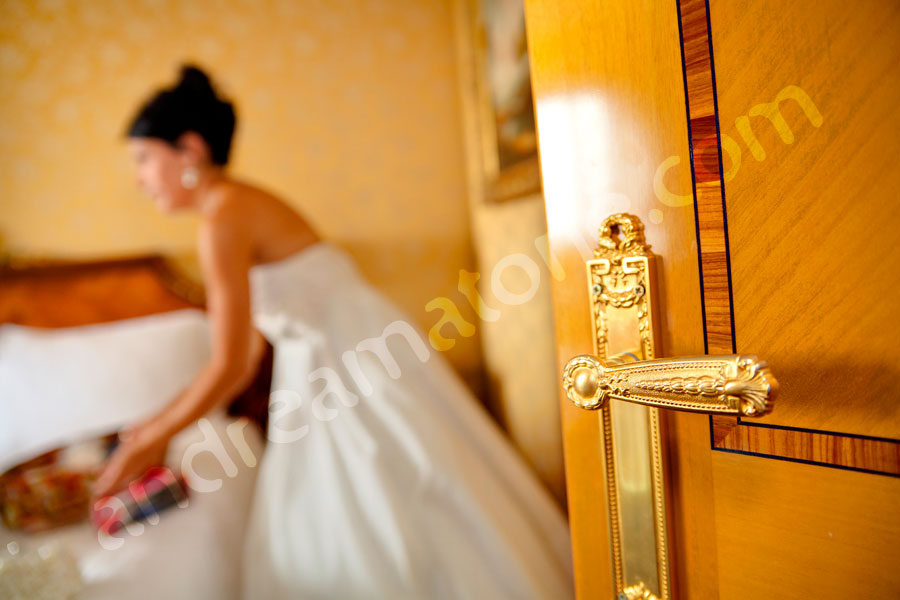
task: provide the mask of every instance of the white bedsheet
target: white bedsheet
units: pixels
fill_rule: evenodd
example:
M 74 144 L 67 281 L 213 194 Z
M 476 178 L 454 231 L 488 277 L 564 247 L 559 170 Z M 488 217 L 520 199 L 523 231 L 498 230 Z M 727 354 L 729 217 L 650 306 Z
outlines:
M 208 429 L 205 436 L 200 423 L 183 430 L 170 444 L 168 459 L 170 465 L 179 465 L 187 449 L 200 450 L 191 461 L 192 468 L 202 479 L 194 482 L 212 486 L 209 480 L 221 479 L 220 490 L 202 492 L 192 488 L 188 506 L 183 508 L 175 506 L 161 513 L 157 525 L 144 524 L 141 533 L 133 535 L 124 529 L 116 533 L 102 545 L 95 529 L 86 523 L 32 535 L 8 531 L 0 525 L 0 558 L 10 557 L 8 543 L 15 542 L 21 554 L 51 542 L 57 542 L 76 557 L 79 571 L 85 586 L 78 600 L 140 600 L 145 599 L 226 600 L 238 597 L 241 553 L 246 520 L 256 474 L 255 467 L 248 466 L 225 429 L 237 420 L 219 411 L 207 416 Z M 251 453 L 244 456 L 260 459 L 264 446 L 263 439 L 253 424 L 241 419 L 237 426 L 244 424 L 242 437 Z M 216 447 L 217 438 L 236 468 L 232 478 L 226 472 L 229 462 L 206 450 Z M 121 539 L 120 548 L 108 549 L 112 544 Z

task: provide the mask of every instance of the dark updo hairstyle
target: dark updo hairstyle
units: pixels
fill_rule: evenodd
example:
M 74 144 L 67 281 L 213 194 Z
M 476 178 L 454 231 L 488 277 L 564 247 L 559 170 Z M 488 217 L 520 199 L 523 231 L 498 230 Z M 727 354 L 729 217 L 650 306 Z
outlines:
M 200 135 L 209 146 L 212 161 L 219 166 L 227 163 L 236 122 L 236 118 L 233 104 L 218 97 L 206 73 L 195 65 L 183 64 L 180 70 L 180 81 L 173 87 L 159 91 L 141 106 L 128 128 L 126 136 L 159 138 L 174 146 L 179 137 L 187 131 L 193 131 Z

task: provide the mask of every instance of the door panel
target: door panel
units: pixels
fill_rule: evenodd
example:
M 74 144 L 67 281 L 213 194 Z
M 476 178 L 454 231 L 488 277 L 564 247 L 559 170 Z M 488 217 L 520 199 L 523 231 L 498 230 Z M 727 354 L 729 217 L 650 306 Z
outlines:
M 900 287 L 896 227 L 897 141 L 900 95 L 896 40 L 897 10 L 886 2 L 865 4 L 807 3 L 812 8 L 712 0 L 710 15 L 705 0 L 660 0 L 648 2 L 526 0 L 526 11 L 550 245 L 565 274 L 553 287 L 560 371 L 569 358 L 593 350 L 585 266 L 600 223 L 612 213 L 627 212 L 640 217 L 658 261 L 660 337 L 658 357 L 741 351 L 768 359 L 783 388 L 774 412 L 763 425 L 683 413 L 665 412 L 668 458 L 669 551 L 676 598 L 888 597 L 900 588 L 900 477 L 900 445 L 891 439 L 900 428 L 897 393 L 886 387 L 899 370 L 886 345 L 900 333 L 896 317 Z M 597 413 L 580 410 L 563 397 L 561 403 L 577 589 L 580 598 L 608 598 L 613 594 L 606 492 Z M 781 103 L 784 124 L 765 105 L 792 85 L 807 93 L 822 117 L 819 121 L 804 99 Z M 784 125 L 790 128 L 795 142 L 784 143 Z M 869 214 L 889 227 L 876 231 Z
M 708 550 L 717 552 L 720 598 L 806 599 L 895 598 L 900 590 L 900 574 L 898 570 L 900 535 L 900 480 L 883 476 L 716 451 L 712 455 L 716 536 L 716 546 Z M 686 594 L 684 598 L 704 598 L 709 596 Z
M 879 166 L 842 194 L 833 193 L 834 183 L 856 173 L 852 165 L 834 164 L 822 171 L 818 161 L 830 155 L 854 156 L 886 148 L 871 149 L 864 140 L 881 134 L 862 122 L 860 139 L 851 138 L 856 128 L 841 128 L 850 106 L 838 104 L 838 136 L 829 129 L 813 99 L 798 85 L 788 84 L 773 93 L 772 101 L 755 104 L 733 120 L 746 154 L 766 160 L 760 140 L 771 142 L 767 135 L 790 140 L 798 124 L 787 121 L 804 117 L 824 131 L 818 147 L 801 147 L 801 151 L 787 154 L 783 148 L 764 177 L 752 168 L 741 171 L 741 146 L 722 129 L 717 114 L 716 74 L 708 31 L 710 21 L 703 0 L 685 0 L 679 3 L 696 186 L 695 191 L 707 351 L 717 353 L 736 351 L 735 317 L 763 354 L 784 370 L 787 384 L 795 389 L 783 411 L 795 415 L 821 414 L 818 421 L 857 423 L 871 420 L 866 411 L 881 416 L 883 430 L 896 426 L 897 404 L 885 390 L 866 407 L 848 401 L 863 383 L 850 373 L 838 380 L 833 373 L 842 367 L 835 361 L 846 360 L 848 368 L 870 372 L 869 361 L 887 371 L 892 369 L 885 341 L 895 337 L 898 320 L 883 312 L 883 306 L 896 314 L 897 294 L 883 295 L 876 310 L 858 308 L 859 316 L 846 315 L 850 305 L 844 300 L 826 301 L 830 294 L 822 293 L 814 301 L 804 296 L 810 288 L 799 283 L 814 270 L 817 289 L 833 287 L 841 275 L 826 276 L 822 261 L 838 263 L 827 239 L 814 235 L 834 220 L 830 216 L 820 218 L 815 210 L 798 213 L 790 207 L 809 207 L 808 197 L 817 193 L 835 196 L 834 202 L 818 211 L 837 209 L 839 214 L 883 212 L 883 182 L 896 180 L 898 172 L 876 155 L 869 160 Z M 900 444 L 890 439 L 807 429 L 810 422 L 801 418 L 788 428 L 778 424 L 768 427 L 713 417 L 713 446 L 718 449 L 900 475 Z M 809 71 L 828 81 L 831 71 L 810 57 L 804 64 L 803 47 L 826 48 L 825 56 L 833 53 L 822 25 L 842 16 L 837 6 L 831 5 L 825 19 L 811 13 L 788 38 L 791 49 L 774 44 L 792 60 L 754 60 L 771 82 L 771 65 L 788 64 L 790 69 Z M 897 251 L 886 232 L 874 236 L 860 227 L 855 217 L 845 223 L 858 240 L 873 242 L 861 256 L 873 259 L 880 253 L 890 265 Z M 865 326 L 870 312 L 880 313 L 885 326 L 871 333 L 878 359 L 863 358 L 853 330 Z M 723 67 L 721 56 L 716 62 L 728 85 L 745 76 L 750 57 L 740 54 Z M 884 115 L 884 105 L 897 107 L 898 79 L 889 79 L 878 87 L 888 100 L 880 99 L 870 114 Z M 838 385 L 823 410 L 816 391 L 802 389 L 811 372 L 826 390 Z M 743 279 L 759 279 L 759 273 L 771 276 L 748 301 L 741 287 Z M 831 319 L 835 305 L 845 311 L 847 333 L 836 335 Z M 879 79 L 886 57 L 876 56 L 859 63 L 876 65 L 868 79 Z M 824 87 L 826 98 L 848 94 L 833 80 Z M 733 284 L 733 262 L 751 256 Z M 784 26 L 758 29 L 778 31 L 780 35 L 801 16 L 792 14 Z M 759 121 L 768 117 L 778 127 L 761 131 Z M 806 173 L 818 170 L 818 189 L 806 179 Z M 754 185 L 752 198 L 739 194 L 747 181 Z M 787 246 L 789 254 L 780 263 L 770 260 Z M 740 36 L 742 29 L 733 24 L 724 37 Z M 737 285 L 742 302 L 734 304 L 731 289 Z M 724 177 L 726 190 L 737 187 L 736 199 L 720 185 Z M 759 39 L 744 41 L 758 52 Z M 789 252 L 804 249 L 802 262 Z M 753 222 L 741 220 L 744 213 L 755 214 Z M 831 234 L 840 239 L 843 226 L 837 226 Z M 750 304 L 752 309 L 744 319 L 741 307 Z M 889 290 L 897 276 L 882 281 Z M 768 14 L 783 18 L 785 13 L 772 9 Z M 768 211 L 764 216 L 754 212 L 759 205 Z M 870 98 L 848 98 L 869 105 Z M 804 330 L 792 330 L 794 323 L 803 323 Z M 796 224 L 809 225 L 807 230 L 798 229 Z M 728 240 L 735 231 L 739 241 Z M 884 37 L 884 29 L 871 34 Z
M 897 167 L 897 136 L 900 126 L 900 4 L 881 0 L 805 2 L 711 0 L 709 4 L 721 132 L 730 138 L 723 159 L 733 178 L 725 182 L 737 350 L 759 353 L 776 365 L 788 399 L 762 421 L 772 424 L 900 440 L 900 406 L 895 389 L 900 372 L 900 354 L 895 351 L 900 295 L 888 291 L 900 289 L 900 245 L 896 244 L 900 227 L 900 171 Z

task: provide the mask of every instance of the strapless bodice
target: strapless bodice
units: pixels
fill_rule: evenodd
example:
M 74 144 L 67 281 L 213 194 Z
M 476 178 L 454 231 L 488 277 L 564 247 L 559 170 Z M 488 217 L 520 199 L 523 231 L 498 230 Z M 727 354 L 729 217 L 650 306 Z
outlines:
M 329 242 L 318 241 L 299 251 L 279 260 L 252 266 L 249 271 L 252 319 L 258 330 L 272 343 L 285 336 L 296 337 L 315 329 L 316 325 L 329 320 L 330 309 L 338 298 L 352 296 L 364 286 L 363 280 L 351 256 L 343 249 Z

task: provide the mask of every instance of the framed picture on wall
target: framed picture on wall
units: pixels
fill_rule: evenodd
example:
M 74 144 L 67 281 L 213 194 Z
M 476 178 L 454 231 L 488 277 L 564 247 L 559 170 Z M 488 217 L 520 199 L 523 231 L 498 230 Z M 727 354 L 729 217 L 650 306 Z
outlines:
M 484 203 L 500 202 L 540 193 L 541 189 L 534 110 L 525 27 L 524 4 L 522 0 L 469 0 L 466 4 L 469 27 L 468 41 L 471 45 L 471 67 L 475 129 L 479 139 Z

